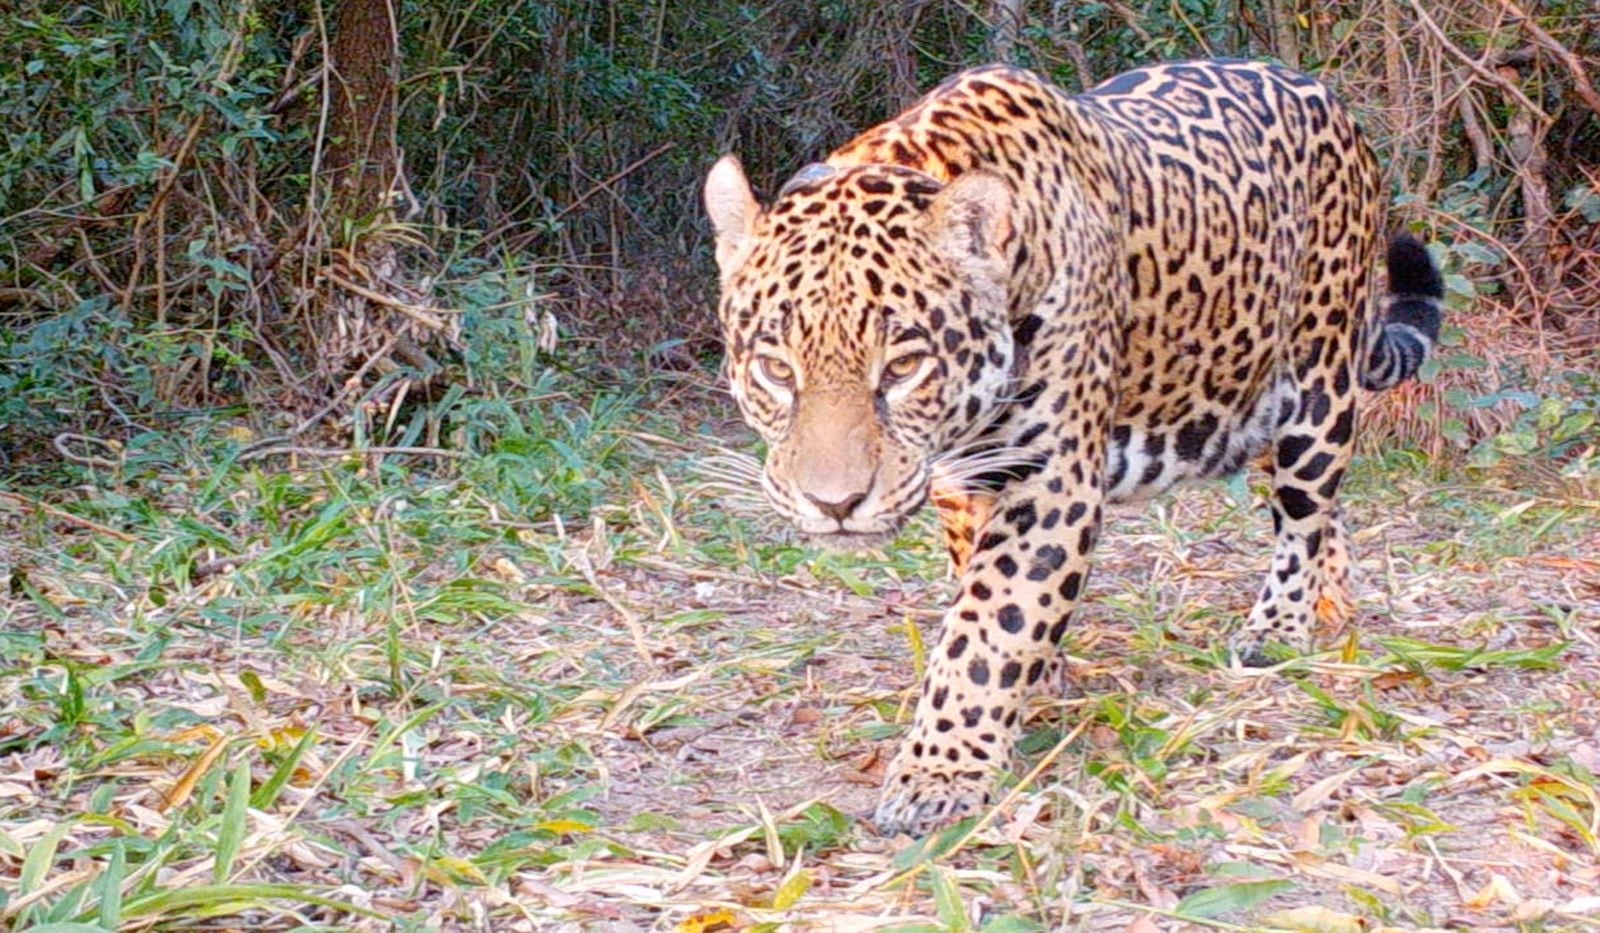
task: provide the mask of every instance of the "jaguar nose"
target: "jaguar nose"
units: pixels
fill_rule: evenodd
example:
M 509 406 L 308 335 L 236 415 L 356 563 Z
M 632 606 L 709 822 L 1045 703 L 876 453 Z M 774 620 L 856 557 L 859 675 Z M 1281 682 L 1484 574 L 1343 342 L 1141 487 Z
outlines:
M 829 501 L 820 497 L 807 493 L 806 498 L 824 514 L 842 523 L 867 497 L 866 491 L 849 495 L 842 499 L 835 501 Z

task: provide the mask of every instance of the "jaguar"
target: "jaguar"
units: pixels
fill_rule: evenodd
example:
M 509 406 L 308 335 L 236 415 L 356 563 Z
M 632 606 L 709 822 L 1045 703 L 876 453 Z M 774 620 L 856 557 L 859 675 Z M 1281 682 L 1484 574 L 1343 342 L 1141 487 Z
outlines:
M 727 380 L 744 418 L 768 445 L 759 482 L 772 508 L 806 538 L 838 549 L 885 546 L 925 502 L 938 509 L 959 582 L 926 667 L 912 723 L 888 769 L 874 821 L 883 832 L 924 833 L 990 802 L 995 771 L 1007 764 L 1028 694 L 1042 688 L 1086 583 L 1106 504 L 1149 497 L 1182 481 L 1228 476 L 1259 460 L 1268 472 L 1275 539 L 1264 584 L 1228 649 L 1240 663 L 1259 666 L 1343 626 L 1352 614 L 1349 540 L 1336 501 L 1356 437 L 1359 391 L 1380 391 L 1414 376 L 1439 337 L 1443 280 L 1423 242 L 1405 232 L 1385 237 L 1380 167 L 1351 114 L 1318 80 L 1271 63 L 1220 60 L 1170 63 L 1130 71 L 1074 96 L 1029 71 L 993 64 L 956 74 L 897 117 L 866 131 L 792 177 L 764 207 L 732 154 L 713 165 L 702 192 L 714 235 Z

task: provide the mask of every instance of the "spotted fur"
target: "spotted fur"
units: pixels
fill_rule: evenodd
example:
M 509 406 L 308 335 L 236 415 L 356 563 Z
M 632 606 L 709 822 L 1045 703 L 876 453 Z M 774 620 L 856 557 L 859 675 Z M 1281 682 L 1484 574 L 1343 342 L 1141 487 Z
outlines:
M 1421 243 L 1402 235 L 1389 247 L 1390 300 L 1370 314 L 1384 194 L 1374 159 L 1346 110 L 1315 80 L 1270 64 L 1195 61 L 1136 70 L 1073 98 L 1029 72 L 994 65 L 956 75 L 896 119 L 869 130 L 800 174 L 763 211 L 732 156 L 720 161 L 707 180 L 706 203 L 716 232 L 730 385 L 746 419 L 770 445 L 761 483 L 773 507 L 807 536 L 842 547 L 885 542 L 930 495 L 944 517 L 961 584 L 929 661 L 913 724 L 889 772 L 875 820 L 883 830 L 922 832 L 987 802 L 992 770 L 1007 762 L 1027 689 L 1040 685 L 1086 585 L 1104 503 L 1152 495 L 1181 481 L 1232 474 L 1262 452 L 1271 478 L 1276 541 L 1267 580 L 1233 647 L 1247 662 L 1260 662 L 1270 641 L 1308 648 L 1318 625 L 1339 624 L 1350 614 L 1348 541 L 1334 503 L 1354 443 L 1358 385 L 1380 390 L 1414 374 L 1439 333 L 1440 278 Z

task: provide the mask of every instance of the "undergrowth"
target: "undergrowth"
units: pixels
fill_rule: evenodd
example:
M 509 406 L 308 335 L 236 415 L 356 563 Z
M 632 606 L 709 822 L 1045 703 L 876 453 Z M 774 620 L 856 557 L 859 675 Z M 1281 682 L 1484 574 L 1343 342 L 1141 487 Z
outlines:
M 832 924 L 867 913 L 939 929 L 1052 930 L 1066 917 L 1312 928 L 1329 921 L 1438 927 L 1470 900 L 1474 916 L 1504 918 L 1534 897 L 1553 930 L 1584 903 L 1584 887 L 1533 891 L 1530 877 L 1460 862 L 1497 824 L 1474 807 L 1515 807 L 1519 834 L 1560 847 L 1575 878 L 1593 877 L 1594 762 L 1570 737 L 1593 705 L 1595 593 L 1568 575 L 1591 573 L 1595 503 L 1517 478 L 1483 487 L 1422 454 L 1400 450 L 1359 460 L 1348 485 L 1372 633 L 1283 667 L 1272 683 L 1230 674 L 1214 633 L 1237 623 L 1267 540 L 1261 487 L 1244 482 L 1214 497 L 1185 493 L 1113 518 L 1096 597 L 1069 641 L 1071 687 L 1042 706 L 1009 786 L 1018 795 L 991 826 L 968 823 L 919 843 L 879 839 L 859 820 L 909 708 L 920 651 L 937 619 L 944 557 L 925 522 L 880 553 L 844 557 L 800 547 L 700 489 L 694 469 L 715 411 L 679 380 L 645 381 L 622 393 L 574 358 L 538 362 L 525 385 L 439 397 L 397 416 L 373 441 L 452 440 L 449 454 L 243 454 L 261 439 L 239 417 L 191 415 L 187 431 L 131 440 L 113 461 L 56 466 L 57 495 L 13 483 L 4 513 L 7 600 L 0 627 L 0 910 L 14 929 L 173 928 L 224 918 L 261 927 L 577 929 L 606 919 L 669 926 Z M 1462 872 L 1460 899 L 1434 884 L 1401 889 L 1368 868 L 1375 854 L 1435 850 Z M 1462 576 L 1514 574 L 1525 598 L 1481 600 Z M 1492 719 L 1448 713 L 1472 693 L 1498 697 Z M 1463 741 L 1488 750 L 1453 764 L 1429 755 Z M 1272 855 L 1282 832 L 1294 840 L 1291 860 Z M 1393 784 L 1361 777 L 1379 762 Z

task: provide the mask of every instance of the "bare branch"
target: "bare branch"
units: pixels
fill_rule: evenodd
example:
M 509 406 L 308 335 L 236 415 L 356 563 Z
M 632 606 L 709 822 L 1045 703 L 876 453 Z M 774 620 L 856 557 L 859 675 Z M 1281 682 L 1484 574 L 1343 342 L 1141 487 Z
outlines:
M 1482 61 L 1471 56 L 1452 42 L 1419 0 L 1409 0 L 1410 5 L 1424 27 L 1444 48 L 1461 61 L 1475 74 L 1504 91 L 1527 111 L 1547 123 L 1551 120 L 1548 114 L 1534 102 L 1513 82 L 1495 72 Z
M 1523 27 L 1536 43 L 1557 57 L 1571 74 L 1575 92 L 1596 114 L 1600 114 L 1600 95 L 1592 84 L 1581 59 L 1568 48 L 1545 31 L 1534 19 L 1510 0 L 1501 0 L 1501 4 L 1519 25 Z

